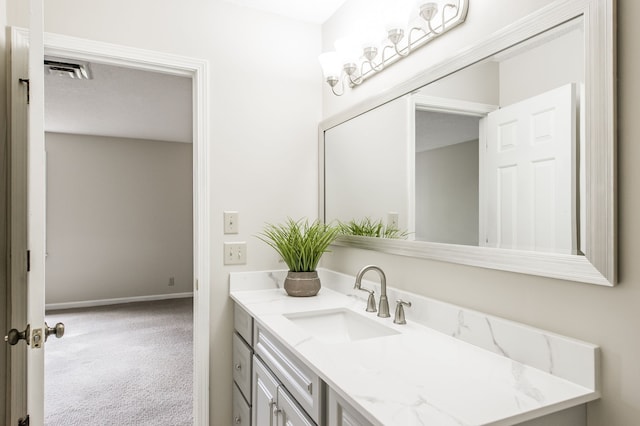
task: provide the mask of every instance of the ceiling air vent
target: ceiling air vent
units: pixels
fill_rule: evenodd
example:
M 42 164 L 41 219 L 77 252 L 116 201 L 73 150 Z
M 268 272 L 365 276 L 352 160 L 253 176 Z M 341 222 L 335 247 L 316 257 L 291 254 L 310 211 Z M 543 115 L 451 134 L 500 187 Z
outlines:
M 65 60 L 61 60 L 45 59 L 44 61 L 45 71 L 53 75 L 75 79 L 92 79 L 92 77 L 88 63 L 84 62 L 72 62 Z

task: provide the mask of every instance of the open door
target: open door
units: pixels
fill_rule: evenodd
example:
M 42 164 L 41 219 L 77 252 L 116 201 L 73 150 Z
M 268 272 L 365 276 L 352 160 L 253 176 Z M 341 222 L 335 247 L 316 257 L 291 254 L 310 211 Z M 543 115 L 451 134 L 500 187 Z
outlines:
M 44 425 L 44 344 L 48 335 L 54 334 L 60 337 L 63 333 L 63 325 L 49 329 L 44 322 L 45 290 L 45 211 L 46 205 L 44 131 L 44 91 L 43 0 L 30 0 L 30 27 L 28 32 L 14 29 L 11 33 L 11 156 L 11 256 L 11 325 L 13 329 L 8 332 L 5 340 L 13 346 L 10 357 L 11 402 L 10 411 L 10 425 Z
M 482 175 L 481 207 L 484 211 L 484 223 L 480 223 L 481 235 L 481 245 L 493 247 L 572 254 L 577 253 L 577 188 L 576 157 L 577 123 L 576 84 L 569 84 L 508 106 L 488 114 L 484 121 L 486 140 L 481 146 L 481 170 Z
M 12 28 L 10 34 L 11 62 L 10 79 L 11 109 L 11 198 L 10 204 L 11 240 L 10 326 L 14 328 L 12 336 L 17 339 L 10 352 L 9 418 L 5 424 L 15 426 L 29 414 L 29 425 L 43 425 L 44 418 L 44 347 L 34 348 L 24 340 L 28 335 L 30 342 L 34 330 L 59 337 L 63 332 L 63 325 L 50 328 L 44 323 L 45 279 L 45 208 L 44 97 L 43 0 L 31 0 L 31 30 Z M 110 64 L 131 64 L 136 68 L 185 76 L 193 78 L 194 134 L 194 278 L 195 321 L 194 334 L 194 424 L 209 425 L 210 307 L 210 224 L 209 129 L 207 124 L 209 91 L 207 83 L 208 61 L 167 54 L 58 35 L 48 34 L 47 53 L 59 51 L 105 57 Z M 30 323 L 29 333 L 25 332 Z

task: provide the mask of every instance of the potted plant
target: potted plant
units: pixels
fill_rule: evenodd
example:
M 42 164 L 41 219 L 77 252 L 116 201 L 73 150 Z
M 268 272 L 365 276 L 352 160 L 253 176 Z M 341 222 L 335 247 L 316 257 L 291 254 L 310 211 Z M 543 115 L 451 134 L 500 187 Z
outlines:
M 382 220 L 374 221 L 367 217 L 361 220 L 354 219 L 344 223 L 339 221 L 339 225 L 341 235 L 350 236 L 362 236 L 391 239 L 406 239 L 408 235 L 408 232 L 398 229 L 397 227 L 385 225 Z
M 316 269 L 318 263 L 321 257 L 339 234 L 339 227 L 325 224 L 317 220 L 311 223 L 304 218 L 297 221 L 290 218 L 283 224 L 267 224 L 263 232 L 258 237 L 276 250 L 290 269 L 283 285 L 288 295 L 298 297 L 315 296 L 320 289 L 321 285 Z

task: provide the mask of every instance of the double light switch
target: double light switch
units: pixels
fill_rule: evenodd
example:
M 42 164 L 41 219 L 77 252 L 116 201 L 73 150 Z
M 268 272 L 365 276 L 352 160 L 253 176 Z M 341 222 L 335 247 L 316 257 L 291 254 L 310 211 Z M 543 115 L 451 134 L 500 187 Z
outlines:
M 237 265 L 246 264 L 246 242 L 224 242 L 224 265 Z M 224 234 L 238 234 L 239 230 L 239 223 L 238 225 L 239 216 L 237 211 L 224 211 Z

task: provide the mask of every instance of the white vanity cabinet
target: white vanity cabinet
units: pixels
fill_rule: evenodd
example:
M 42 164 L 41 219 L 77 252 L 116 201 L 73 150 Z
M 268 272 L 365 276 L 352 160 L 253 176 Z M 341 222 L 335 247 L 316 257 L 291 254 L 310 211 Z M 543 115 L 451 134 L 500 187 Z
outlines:
M 247 312 L 236 304 L 234 308 L 233 367 L 234 390 L 233 395 L 233 424 L 247 426 L 309 426 L 324 425 L 324 384 L 316 374 L 273 337 L 258 326 Z
M 297 426 L 314 426 L 316 425 L 302 409 L 284 387 L 262 362 L 257 356 L 254 356 L 253 366 L 254 388 L 255 392 L 253 402 L 253 422 L 256 425 Z
M 322 269 L 323 291 L 317 298 L 289 297 L 280 285 L 287 271 L 235 273 L 230 276 L 230 295 L 236 304 L 238 342 L 251 342 L 252 358 L 250 394 L 234 398 L 248 402 L 252 411 L 252 426 L 308 425 L 321 426 L 385 426 L 425 424 L 451 424 L 545 426 L 586 426 L 586 404 L 599 398 L 599 346 L 418 295 L 387 287 L 391 299 L 410 300 L 412 316 L 406 325 L 393 324 L 393 320 L 364 313 L 366 300 L 352 297 L 354 277 Z M 241 372 L 235 372 L 236 388 L 240 395 Z M 333 321 L 336 312 L 346 313 L 341 323 Z M 393 335 L 381 335 L 379 326 L 395 331 Z M 429 401 L 417 405 L 411 401 Z M 252 340 L 241 340 L 246 334 Z M 348 340 L 341 336 L 350 332 Z M 462 326 L 465 333 L 456 333 Z
M 304 363 L 294 355 L 279 341 L 259 326 L 255 324 L 254 331 L 254 349 L 255 353 L 273 373 L 284 387 L 300 406 L 311 418 L 318 425 L 324 425 L 323 401 L 324 397 L 324 382 Z
M 373 424 L 367 420 L 355 409 L 332 389 L 329 387 L 327 398 L 327 424 L 333 426 L 369 426 Z
M 249 314 L 237 305 L 234 305 L 234 325 L 235 331 L 233 335 L 232 342 L 233 392 L 233 410 L 232 417 L 234 425 L 247 426 L 251 426 L 252 376 L 252 362 L 253 350 L 250 343 L 252 340 L 253 320 Z
M 237 386 L 234 385 L 233 390 L 233 398 L 232 417 L 234 426 L 251 426 L 251 408 L 242 395 Z
M 273 425 L 277 404 L 277 396 L 279 384 L 277 380 L 256 357 L 253 362 L 253 377 L 254 393 L 252 401 L 253 405 L 252 416 L 252 420 L 255 425 Z

